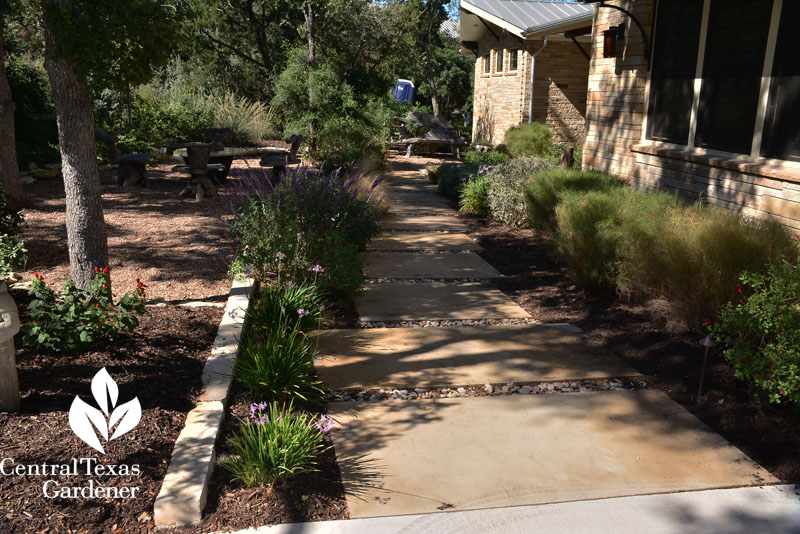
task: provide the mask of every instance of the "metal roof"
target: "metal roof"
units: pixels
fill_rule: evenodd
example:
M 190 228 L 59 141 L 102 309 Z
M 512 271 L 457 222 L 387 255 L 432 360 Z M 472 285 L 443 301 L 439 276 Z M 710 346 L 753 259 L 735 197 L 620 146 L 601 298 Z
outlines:
M 461 0 L 461 6 L 463 10 L 489 22 L 521 37 L 534 33 L 551 30 L 555 33 L 565 25 L 569 25 L 586 23 L 590 26 L 594 10 L 593 6 L 580 3 L 550 2 L 531 0 Z M 462 40 L 466 40 L 464 34 L 464 24 L 462 24 Z

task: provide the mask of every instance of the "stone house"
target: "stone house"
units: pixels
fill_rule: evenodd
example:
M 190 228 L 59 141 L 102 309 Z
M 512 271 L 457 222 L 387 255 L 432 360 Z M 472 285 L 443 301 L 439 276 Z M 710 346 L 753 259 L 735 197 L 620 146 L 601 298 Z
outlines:
M 594 7 L 583 166 L 622 176 L 641 189 L 670 189 L 690 201 L 702 200 L 753 217 L 773 217 L 790 227 L 800 230 L 800 60 L 795 39 L 800 33 L 800 0 L 605 0 L 583 0 Z
M 585 122 L 593 8 L 584 4 L 512 0 L 461 0 L 460 33 L 462 53 L 473 54 L 475 58 L 472 140 L 503 143 L 507 129 L 531 121 L 543 122 L 549 126 L 557 143 L 582 144 L 586 133 Z

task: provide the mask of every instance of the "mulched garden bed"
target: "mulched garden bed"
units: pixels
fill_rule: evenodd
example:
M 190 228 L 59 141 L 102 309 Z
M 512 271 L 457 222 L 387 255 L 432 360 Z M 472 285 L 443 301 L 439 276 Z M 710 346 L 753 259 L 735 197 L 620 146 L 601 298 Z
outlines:
M 13 458 L 16 464 L 65 464 L 76 458 L 95 458 L 106 464 L 139 464 L 140 476 L 89 477 L 84 474 L 66 477 L 0 476 L 0 532 L 79 532 L 84 533 L 149 532 L 155 529 L 152 517 L 153 504 L 167 470 L 175 440 L 183 426 L 187 412 L 192 409 L 201 390 L 201 372 L 215 337 L 223 309 L 215 307 L 190 308 L 179 306 L 149 308 L 135 332 L 122 334 L 113 344 L 100 344 L 78 355 L 43 355 L 26 348 L 17 352 L 18 369 L 22 395 L 22 411 L 14 414 L 0 413 L 0 448 L 2 458 Z M 119 405 L 137 396 L 142 408 L 142 421 L 130 432 L 107 444 L 105 456 L 97 453 L 73 434 L 68 423 L 68 411 L 76 395 L 94 406 L 90 384 L 94 374 L 104 366 L 119 386 Z M 90 479 L 105 486 L 141 487 L 137 498 L 125 500 L 44 498 L 42 485 L 50 478 L 65 486 L 80 487 L 88 485 Z M 25 320 L 25 294 L 13 292 Z M 18 335 L 15 346 L 22 346 Z
M 703 394 L 699 403 L 694 403 L 704 351 L 697 343 L 702 335 L 667 321 L 644 304 L 623 301 L 609 296 L 589 294 L 576 285 L 550 245 L 537 239 L 531 230 L 513 228 L 494 221 L 468 217 L 469 233 L 486 251 L 478 253 L 505 276 L 494 284 L 540 322 L 547 323 L 572 323 L 582 328 L 590 339 L 599 343 L 644 374 L 649 386 L 663 391 L 785 483 L 800 484 L 800 412 L 791 406 L 770 404 L 756 399 L 746 383 L 736 380 L 732 369 L 717 351 L 710 353 Z

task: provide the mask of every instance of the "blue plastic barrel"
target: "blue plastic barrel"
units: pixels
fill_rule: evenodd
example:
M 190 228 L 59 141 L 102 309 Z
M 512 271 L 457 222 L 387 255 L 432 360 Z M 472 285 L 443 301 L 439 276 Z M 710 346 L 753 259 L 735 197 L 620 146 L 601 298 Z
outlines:
M 391 94 L 400 102 L 406 102 L 411 104 L 413 100 L 415 87 L 413 82 L 405 79 L 398 79 L 395 87 L 391 90 Z

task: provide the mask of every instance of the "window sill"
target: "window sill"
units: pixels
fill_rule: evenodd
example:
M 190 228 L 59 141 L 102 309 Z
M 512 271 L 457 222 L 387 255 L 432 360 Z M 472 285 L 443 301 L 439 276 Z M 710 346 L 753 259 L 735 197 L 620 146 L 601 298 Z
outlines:
M 728 155 L 724 153 L 707 151 L 702 149 L 696 149 L 668 147 L 650 143 L 641 143 L 630 148 L 632 152 L 650 155 L 730 170 L 743 173 L 800 183 L 800 168 L 797 164 L 778 160 L 768 160 L 764 158 L 752 158 L 741 155 Z
M 492 74 L 492 77 L 501 77 L 505 75 L 503 72 L 497 72 Z

